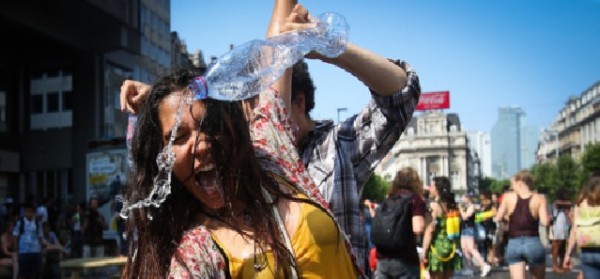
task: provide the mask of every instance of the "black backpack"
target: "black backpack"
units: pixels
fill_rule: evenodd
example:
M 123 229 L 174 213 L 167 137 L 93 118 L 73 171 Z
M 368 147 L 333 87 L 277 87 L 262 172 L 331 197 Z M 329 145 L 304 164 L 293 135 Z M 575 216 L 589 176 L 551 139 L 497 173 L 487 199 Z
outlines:
M 372 221 L 370 236 L 371 241 L 375 246 L 378 252 L 385 254 L 392 254 L 405 249 L 416 249 L 415 239 L 412 227 L 412 211 L 411 207 L 412 195 L 397 195 L 389 197 L 376 209 L 376 213 Z

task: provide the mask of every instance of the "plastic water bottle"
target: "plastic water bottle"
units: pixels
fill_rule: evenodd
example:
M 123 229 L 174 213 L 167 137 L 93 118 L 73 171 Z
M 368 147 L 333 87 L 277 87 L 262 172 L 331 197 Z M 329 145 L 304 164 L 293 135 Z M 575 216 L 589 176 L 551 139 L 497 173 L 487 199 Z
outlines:
M 311 51 L 315 51 L 329 58 L 337 57 L 345 51 L 348 39 L 349 27 L 343 16 L 333 13 L 324 13 L 317 18 L 315 26 L 304 30 L 287 32 L 265 40 L 253 40 L 236 47 L 219 58 L 212 66 L 208 68 L 204 76 L 196 78 L 190 86 L 197 100 L 208 98 L 230 101 L 246 99 L 258 94 L 279 79 L 286 69 L 290 67 Z
M 133 114 L 128 114 L 128 122 L 126 136 L 127 159 L 129 170 L 131 173 L 135 168 L 135 167 L 131 153 L 131 146 L 134 132 L 137 124 L 137 120 L 138 116 Z

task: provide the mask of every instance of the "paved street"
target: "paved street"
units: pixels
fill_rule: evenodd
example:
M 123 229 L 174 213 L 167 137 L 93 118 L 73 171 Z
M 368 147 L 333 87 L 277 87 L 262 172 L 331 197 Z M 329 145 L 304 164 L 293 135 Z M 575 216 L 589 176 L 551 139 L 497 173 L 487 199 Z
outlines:
M 546 274 L 545 278 L 550 279 L 573 279 L 577 278 L 577 273 L 575 272 L 556 273 L 552 273 L 551 268 L 546 268 Z M 495 267 L 490 274 L 485 278 L 494 278 L 499 279 L 510 278 L 509 272 L 507 267 L 501 268 Z M 475 275 L 470 275 L 462 273 L 458 273 L 452 277 L 458 279 L 463 278 L 480 278 L 478 269 L 474 274 Z M 528 272 L 528 278 L 531 278 L 530 274 Z
M 546 261 L 546 274 L 545 278 L 550 279 L 573 279 L 577 278 L 577 273 L 580 270 L 579 265 L 579 259 L 575 257 L 573 259 L 573 263 L 575 267 L 572 272 L 557 273 L 553 273 L 551 267 L 552 260 L 551 259 L 550 247 L 546 245 L 547 256 Z M 510 278 L 508 267 L 494 267 L 491 273 L 485 278 L 495 278 L 499 279 Z M 452 278 L 480 278 L 480 272 L 478 268 L 474 268 L 475 272 L 469 272 L 469 266 L 461 271 L 456 273 Z M 531 273 L 527 272 L 528 277 L 526 278 L 531 278 L 530 274 Z M 544 239 L 546 235 L 542 234 L 542 239 Z

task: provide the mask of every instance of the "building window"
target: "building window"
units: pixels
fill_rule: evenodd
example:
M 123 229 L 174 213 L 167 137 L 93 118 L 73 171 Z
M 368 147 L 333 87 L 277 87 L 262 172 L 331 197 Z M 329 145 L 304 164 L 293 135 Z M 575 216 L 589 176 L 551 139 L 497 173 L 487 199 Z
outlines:
M 34 78 L 30 79 L 30 88 L 31 92 L 30 99 L 30 112 L 31 116 L 29 129 L 33 130 L 44 130 L 50 128 L 54 128 L 71 127 L 72 123 L 72 91 L 72 76 L 68 70 L 56 70 L 49 72 L 43 72 L 40 78 Z
M 43 113 L 44 111 L 44 106 L 43 102 L 44 98 L 44 95 L 33 95 L 31 99 L 32 101 L 31 105 L 31 109 L 32 113 Z
M 51 113 L 58 112 L 59 110 L 59 96 L 58 92 L 51 92 L 46 95 L 46 98 L 47 104 L 46 111 L 47 113 Z
M 63 91 L 62 94 L 62 111 L 71 111 L 72 109 L 72 91 Z

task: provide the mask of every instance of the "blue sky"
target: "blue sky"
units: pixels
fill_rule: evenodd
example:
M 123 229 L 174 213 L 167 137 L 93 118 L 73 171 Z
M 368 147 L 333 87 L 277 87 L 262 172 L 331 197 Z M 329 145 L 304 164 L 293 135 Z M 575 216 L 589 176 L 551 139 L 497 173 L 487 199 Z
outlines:
M 570 96 L 579 95 L 600 79 L 600 0 L 431 0 L 423 1 L 377 0 L 369 1 L 347 0 L 307 0 L 300 2 L 314 15 L 329 11 L 343 14 L 351 27 L 350 42 L 387 57 L 403 59 L 409 62 L 419 74 L 423 92 L 449 90 L 451 97 L 451 108 L 445 111 L 459 114 L 464 130 L 490 131 L 497 118 L 497 107 L 520 106 L 526 113 L 528 123 L 540 127 L 549 126 Z M 230 44 L 240 44 L 249 40 L 264 37 L 273 2 L 269 0 L 248 1 L 236 0 L 203 1 L 195 0 L 171 0 L 171 29 L 178 32 L 190 51 L 201 49 L 208 61 L 211 55 L 219 56 L 227 51 Z M 337 119 L 337 108 L 344 107 L 349 110 L 339 116 L 343 118 L 360 111 L 369 100 L 369 95 L 363 84 L 344 71 L 319 61 L 309 61 L 309 67 L 317 88 L 316 107 L 312 114 L 315 119 Z

